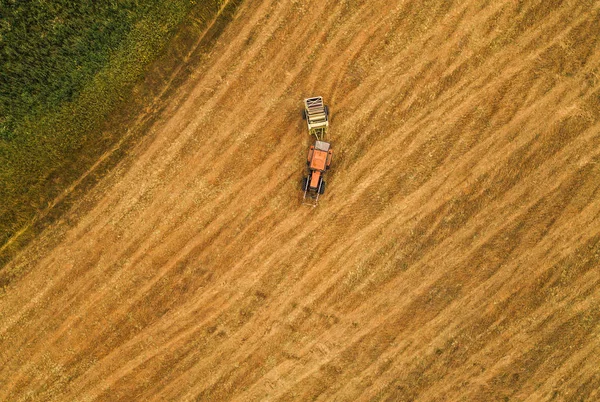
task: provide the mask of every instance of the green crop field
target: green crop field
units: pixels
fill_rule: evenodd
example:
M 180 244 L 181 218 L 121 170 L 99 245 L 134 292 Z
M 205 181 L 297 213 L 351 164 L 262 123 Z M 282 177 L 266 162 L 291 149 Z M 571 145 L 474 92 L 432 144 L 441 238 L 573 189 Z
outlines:
M 32 224 L 36 217 L 71 183 L 93 164 L 96 159 L 120 138 L 122 131 L 105 129 L 115 114 L 132 105 L 132 88 L 146 77 L 150 65 L 168 52 L 166 45 L 186 23 L 193 19 L 196 29 L 203 29 L 220 8 L 222 0 L 177 0 L 166 2 L 155 0 L 124 0 L 107 2 L 58 0 L 38 1 L 0 0 L 0 247 L 6 247 L 18 233 Z

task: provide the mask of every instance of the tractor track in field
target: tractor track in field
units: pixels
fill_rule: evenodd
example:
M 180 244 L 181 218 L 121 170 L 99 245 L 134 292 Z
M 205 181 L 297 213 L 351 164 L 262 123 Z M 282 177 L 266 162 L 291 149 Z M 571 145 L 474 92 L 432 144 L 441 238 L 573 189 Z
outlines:
M 12 277 L 0 295 L 0 400 L 484 400 L 593 400 L 600 397 L 600 270 L 600 3 L 551 1 L 446 2 L 432 1 L 259 1 L 244 2 L 212 49 L 162 105 L 149 131 L 123 160 L 56 224 L 50 227 L 5 267 Z M 303 97 L 322 94 L 332 113 L 329 136 L 335 152 L 326 192 L 315 209 L 301 206 L 299 185 L 309 140 L 300 114 Z

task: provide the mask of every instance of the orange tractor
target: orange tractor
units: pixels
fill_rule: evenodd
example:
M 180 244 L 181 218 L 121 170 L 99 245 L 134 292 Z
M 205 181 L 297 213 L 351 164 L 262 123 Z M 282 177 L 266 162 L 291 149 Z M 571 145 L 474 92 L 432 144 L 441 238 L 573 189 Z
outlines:
M 304 194 L 303 198 L 304 202 L 310 205 L 316 206 L 320 195 L 324 193 L 326 184 L 323 175 L 330 167 L 333 154 L 330 143 L 323 141 L 328 125 L 328 108 L 323 103 L 322 96 L 305 99 L 305 109 L 302 116 L 306 118 L 308 124 L 309 134 L 315 135 L 316 139 L 315 143 L 310 147 L 307 158 L 308 176 L 303 178 L 302 187 Z

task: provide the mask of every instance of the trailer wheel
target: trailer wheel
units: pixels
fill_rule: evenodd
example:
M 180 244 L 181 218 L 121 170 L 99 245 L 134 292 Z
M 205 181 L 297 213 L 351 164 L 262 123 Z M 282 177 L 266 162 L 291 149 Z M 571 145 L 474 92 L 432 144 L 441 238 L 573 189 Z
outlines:
M 307 116 L 306 115 L 306 109 L 303 109 L 302 112 L 302 119 L 305 120 L 306 120 Z
M 321 183 L 321 185 L 319 189 L 319 194 L 324 194 L 326 185 L 326 182 L 323 180 Z
M 326 117 L 328 118 L 329 116 L 329 110 L 327 105 L 325 105 L 324 108 Z

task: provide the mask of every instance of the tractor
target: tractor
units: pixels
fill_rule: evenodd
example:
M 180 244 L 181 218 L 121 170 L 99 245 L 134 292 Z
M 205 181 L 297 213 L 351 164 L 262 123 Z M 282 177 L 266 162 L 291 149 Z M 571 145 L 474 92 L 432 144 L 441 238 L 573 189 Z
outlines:
M 317 140 L 314 145 L 311 146 L 308 153 L 307 164 L 308 173 L 307 177 L 303 178 L 302 187 L 304 191 L 304 195 L 303 199 L 307 202 L 311 199 L 314 200 L 309 204 L 316 206 L 319 196 L 325 192 L 326 183 L 323 176 L 326 171 L 329 170 L 332 161 L 333 151 L 329 143 Z

